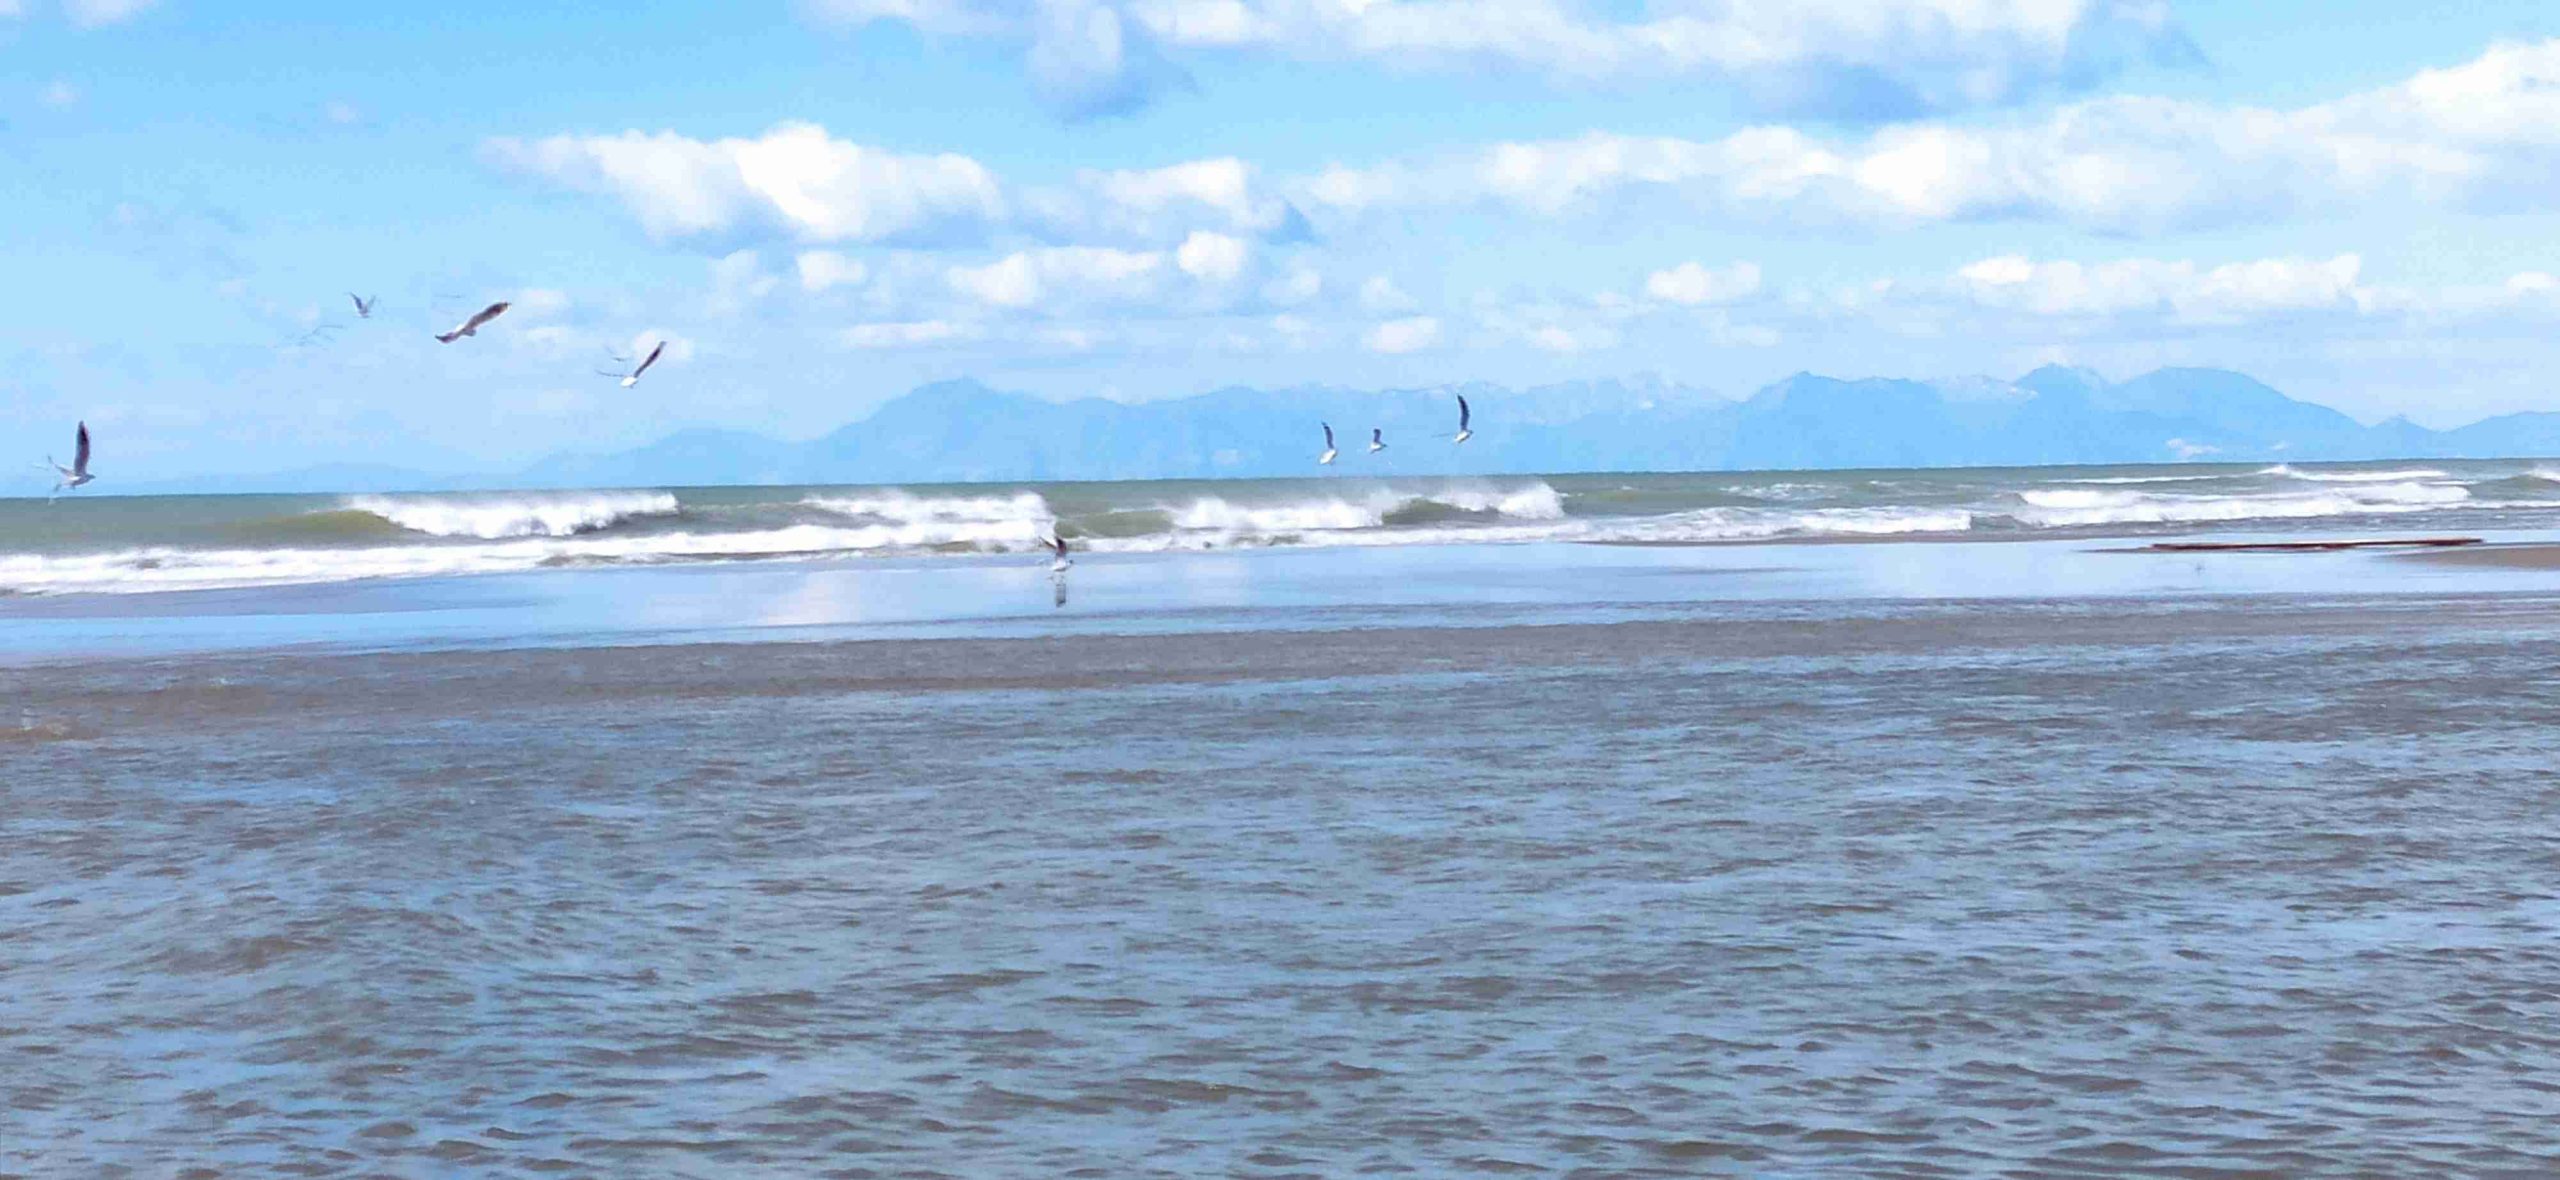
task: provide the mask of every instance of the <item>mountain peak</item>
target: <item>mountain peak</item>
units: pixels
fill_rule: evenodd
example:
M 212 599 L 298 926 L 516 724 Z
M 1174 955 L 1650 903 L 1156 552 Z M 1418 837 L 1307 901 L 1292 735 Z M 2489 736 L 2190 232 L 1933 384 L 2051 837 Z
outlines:
M 2013 384 L 2039 394 L 2089 394 L 2105 388 L 2108 383 L 2101 374 L 2090 368 L 2050 363 L 2039 367 L 2017 379 Z

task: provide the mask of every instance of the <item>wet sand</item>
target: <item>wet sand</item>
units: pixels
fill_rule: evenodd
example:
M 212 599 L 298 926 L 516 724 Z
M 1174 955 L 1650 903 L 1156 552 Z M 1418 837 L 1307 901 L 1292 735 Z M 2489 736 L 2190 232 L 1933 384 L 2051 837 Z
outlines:
M 2481 546 L 2455 551 L 2408 555 L 2408 559 L 2461 568 L 2544 571 L 2560 570 L 2560 545 L 2542 544 L 2504 544 Z
M 2560 719 L 2560 599 L 2530 596 L 1718 601 L 1694 618 L 1346 627 L 1300 611 L 1282 628 L 939 638 L 125 656 L 0 669 L 0 989 L 0 1173 L 797 1176 L 1529 1174 L 1942 1176 L 2547 1174 L 2560 1160 L 2560 895 L 2548 737 Z

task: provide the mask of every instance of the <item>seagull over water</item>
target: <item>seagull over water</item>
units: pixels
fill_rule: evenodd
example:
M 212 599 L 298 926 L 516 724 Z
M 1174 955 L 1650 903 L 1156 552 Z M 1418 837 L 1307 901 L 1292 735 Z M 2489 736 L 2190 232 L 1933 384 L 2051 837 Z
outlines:
M 451 332 L 436 334 L 439 342 L 449 344 L 460 338 L 476 335 L 477 330 L 508 310 L 510 304 L 506 301 L 500 301 L 492 304 L 470 317 Z
M 357 296 L 350 291 L 349 296 L 355 307 L 356 312 L 360 319 L 369 319 L 375 305 L 378 301 L 378 297 L 369 299 Z
M 1054 555 L 1050 568 L 1053 573 L 1063 573 L 1074 564 L 1068 555 L 1069 551 L 1068 546 L 1063 537 L 1054 534 L 1049 543 Z
M 1460 418 L 1459 430 L 1452 443 L 1463 444 L 1473 436 L 1470 426 L 1470 412 L 1467 401 L 1462 395 L 1457 395 Z
M 1368 452 L 1373 454 L 1387 448 L 1382 437 L 1382 428 L 1373 428 L 1372 439 L 1367 448 Z
M 1325 437 L 1325 448 L 1319 459 L 1319 465 L 1328 465 L 1333 463 L 1338 453 L 1333 434 L 1328 423 L 1321 423 Z
M 67 489 L 75 489 L 92 481 L 94 477 L 88 469 L 91 455 L 91 438 L 83 420 L 77 426 L 74 465 L 64 467 L 56 463 L 48 456 L 46 466 L 59 474 L 54 490 L 55 496 Z
M 641 377 L 659 358 L 665 347 L 663 339 L 656 344 L 638 366 L 626 374 L 611 372 L 599 371 L 602 375 L 618 377 L 622 388 L 630 388 L 636 385 Z

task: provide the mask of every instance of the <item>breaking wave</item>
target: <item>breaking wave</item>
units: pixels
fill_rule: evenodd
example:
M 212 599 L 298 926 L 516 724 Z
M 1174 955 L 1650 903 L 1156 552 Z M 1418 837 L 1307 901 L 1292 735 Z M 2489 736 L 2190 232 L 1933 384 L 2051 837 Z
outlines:
M 1349 497 L 1335 496 L 1271 503 L 1237 502 L 1213 495 L 1161 507 L 1171 528 L 1178 533 L 1214 535 L 1237 541 L 1459 521 L 1557 521 L 1567 517 L 1562 496 L 1555 488 L 1541 481 L 1519 486 L 1453 486 L 1418 492 L 1386 487 Z
M 2414 465 L 2388 471 L 2229 466 L 2211 472 L 2057 471 L 2024 478 L 1985 473 L 1673 475 L 1241 481 L 1214 485 L 1100 484 L 1008 489 L 726 489 L 698 494 L 650 490 L 374 495 L 207 501 L 175 513 L 129 516 L 105 529 L 62 533 L 63 508 L 50 506 L 15 546 L 0 542 L 0 594 L 114 593 L 535 571 L 551 568 L 751 560 L 1033 554 L 1061 535 L 1079 550 L 1109 554 L 1229 548 L 1590 542 L 1683 544 L 1796 540 L 1907 539 L 2064 530 L 2135 532 L 2282 524 L 2292 528 L 2345 527 L 2401 514 L 2462 513 L 2465 527 L 2510 526 L 2525 514 L 2560 514 L 2560 464 L 2448 465 L 2462 476 Z
M 2084 527 L 2115 524 L 2201 523 L 2293 519 L 2416 512 L 2462 504 L 2471 498 L 2468 490 L 2455 484 L 2405 483 L 2353 483 L 2332 492 L 2237 496 L 2181 495 L 2087 489 L 2034 489 L 2016 493 L 2024 506 L 2007 514 L 2028 527 Z
M 880 541 L 859 548 L 931 548 L 970 547 L 997 550 L 1023 549 L 1039 544 L 1058 527 L 1054 514 L 1043 496 L 1028 491 L 1007 496 L 922 497 L 892 488 L 880 493 L 849 497 L 812 496 L 799 501 L 803 506 L 860 524 L 858 534 Z
M 635 518 L 676 516 L 682 509 L 675 495 L 664 492 L 583 492 L 554 495 L 511 495 L 503 497 L 409 496 L 355 496 L 344 501 L 344 510 L 375 516 L 410 532 L 439 537 L 490 540 L 519 537 L 563 537 L 599 531 Z

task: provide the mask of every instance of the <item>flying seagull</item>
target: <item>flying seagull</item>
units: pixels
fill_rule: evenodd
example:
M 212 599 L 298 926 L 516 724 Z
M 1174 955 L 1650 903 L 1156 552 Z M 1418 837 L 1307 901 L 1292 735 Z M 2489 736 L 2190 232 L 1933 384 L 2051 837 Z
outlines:
M 289 348 L 302 348 L 332 340 L 337 332 L 341 330 L 338 324 L 323 323 L 315 326 L 285 346 Z
M 665 341 L 659 341 L 636 368 L 626 374 L 613 372 L 599 371 L 602 375 L 618 377 L 623 388 L 630 388 L 636 385 L 641 376 L 657 361 L 665 346 Z
M 510 304 L 506 301 L 500 301 L 492 304 L 470 317 L 451 332 L 436 334 L 439 342 L 449 344 L 460 338 L 476 335 L 477 330 L 508 310 Z
M 1054 554 L 1050 569 L 1054 573 L 1063 573 L 1073 564 L 1069 556 L 1068 546 L 1063 537 L 1054 534 L 1048 543 Z
M 1461 394 L 1456 397 L 1460 414 L 1459 431 L 1453 439 L 1454 443 L 1462 444 L 1472 438 L 1472 431 L 1470 427 L 1470 412 L 1467 401 Z
M 58 473 L 58 480 L 53 490 L 56 495 L 67 489 L 75 489 L 91 481 L 94 477 L 88 470 L 91 453 L 91 438 L 83 420 L 77 427 L 74 464 L 69 467 L 59 466 L 48 454 L 46 466 Z
M 1319 465 L 1329 465 L 1334 461 L 1338 453 L 1330 426 L 1325 423 L 1321 423 L 1325 437 L 1325 448 L 1319 459 Z
M 378 301 L 378 296 L 371 299 L 357 296 L 350 291 L 349 296 L 354 305 L 360 319 L 369 319 L 375 305 Z
M 1372 454 L 1387 448 L 1382 436 L 1382 428 L 1373 428 L 1372 439 L 1367 449 Z

